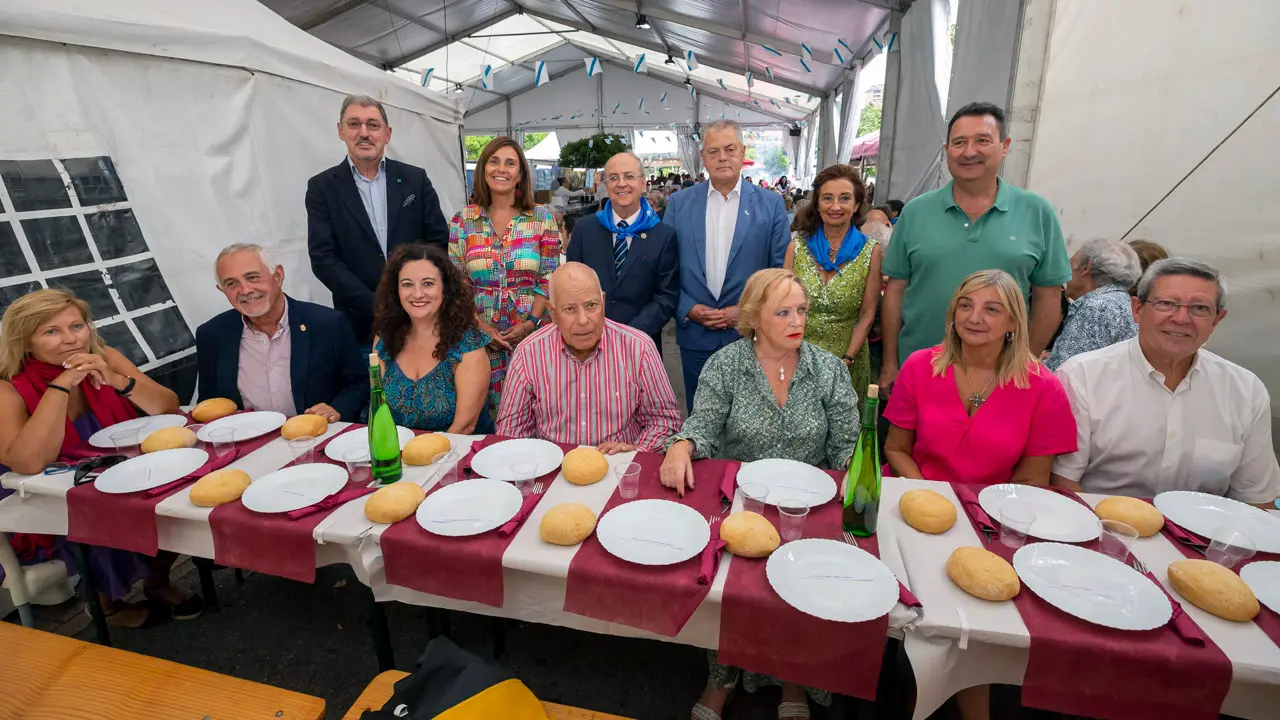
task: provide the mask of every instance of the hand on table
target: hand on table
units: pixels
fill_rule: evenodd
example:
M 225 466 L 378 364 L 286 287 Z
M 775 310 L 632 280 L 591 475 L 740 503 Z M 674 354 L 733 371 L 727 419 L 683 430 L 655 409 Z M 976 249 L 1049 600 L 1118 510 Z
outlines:
M 328 404 L 320 403 L 306 410 L 306 414 L 311 414 L 321 416 L 328 422 L 336 422 L 340 420 L 340 414 Z
M 606 442 L 598 445 L 596 449 L 603 454 L 608 455 L 627 452 L 631 452 L 636 450 L 635 445 L 619 442 Z
M 694 480 L 691 461 L 691 443 L 687 441 L 677 441 L 668 450 L 660 470 L 661 483 L 666 487 L 675 489 L 682 498 L 685 490 L 694 488 Z

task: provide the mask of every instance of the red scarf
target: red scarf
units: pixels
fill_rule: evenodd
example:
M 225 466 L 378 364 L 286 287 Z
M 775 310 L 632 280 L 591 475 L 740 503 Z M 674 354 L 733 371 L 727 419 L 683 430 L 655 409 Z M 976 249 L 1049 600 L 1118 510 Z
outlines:
M 137 417 L 142 414 L 130 401 L 107 384 L 95 389 L 90 378 L 86 378 L 79 386 L 84 395 L 89 410 L 104 428 Z M 63 367 L 28 358 L 24 362 L 20 371 L 10 379 L 23 399 L 29 414 L 34 413 L 49 384 L 65 371 Z M 64 434 L 58 460 L 70 462 L 103 454 L 82 441 L 69 416 L 65 420 Z

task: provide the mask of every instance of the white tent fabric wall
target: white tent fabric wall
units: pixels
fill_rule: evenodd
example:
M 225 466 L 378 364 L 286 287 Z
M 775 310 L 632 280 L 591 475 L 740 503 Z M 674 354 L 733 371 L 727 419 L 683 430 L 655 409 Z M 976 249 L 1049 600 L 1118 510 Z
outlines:
M 686 172 L 696 176 L 702 169 L 702 165 L 699 151 L 701 146 L 693 137 L 693 130 L 681 128 L 677 132 L 677 142 L 678 154 Z
M 1228 314 L 1209 341 L 1209 348 L 1259 374 L 1270 391 L 1274 416 L 1280 414 L 1280 335 L 1275 332 L 1280 300 L 1280 204 L 1275 202 L 1275 189 L 1280 186 L 1280 159 L 1274 145 L 1280 134 L 1280 96 L 1275 95 L 1280 74 L 1280 14 L 1271 0 L 1250 0 L 1224 4 L 1210 0 L 1191 0 L 1175 4 L 1152 0 L 1118 3 L 1095 1 L 1057 3 L 1032 153 L 1029 187 L 1047 198 L 1058 209 L 1070 250 L 1091 237 L 1151 239 L 1177 254 L 1206 261 L 1223 270 L 1229 285 Z M 1205 28 L 1231 28 L 1231 42 L 1206 42 Z
M 1020 30 L 1018 8 L 1005 0 L 963 0 L 959 3 L 953 63 L 944 122 L 964 105 L 974 102 L 991 102 L 1009 112 L 1013 69 L 1016 62 L 1014 55 Z M 942 184 L 950 180 L 945 162 L 940 164 L 940 176 Z
M 850 158 L 853 144 L 860 121 L 861 113 L 863 108 L 862 101 L 863 95 L 862 68 L 860 64 L 847 71 L 841 90 L 842 97 L 840 111 L 840 123 L 837 162 L 848 163 Z
M 901 77 L 897 98 L 892 141 L 892 157 L 886 198 L 907 200 L 939 186 L 942 144 L 945 140 L 946 123 L 942 115 L 950 76 L 949 4 L 947 0 L 917 0 L 903 17 L 901 33 L 892 51 L 900 53 Z

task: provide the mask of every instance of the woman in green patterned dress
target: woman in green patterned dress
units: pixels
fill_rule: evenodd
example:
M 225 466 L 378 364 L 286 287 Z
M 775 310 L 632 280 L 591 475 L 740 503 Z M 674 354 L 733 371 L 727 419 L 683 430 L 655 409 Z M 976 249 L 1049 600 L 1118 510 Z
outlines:
M 825 169 L 814 179 L 814 198 L 798 212 L 793 228 L 795 232 L 783 266 L 795 271 L 811 298 L 805 340 L 841 358 L 849 369 L 853 386 L 859 397 L 864 397 L 870 380 L 870 357 L 867 339 L 874 321 L 881 290 L 881 248 L 859 230 L 866 211 L 866 189 L 855 167 L 839 163 Z

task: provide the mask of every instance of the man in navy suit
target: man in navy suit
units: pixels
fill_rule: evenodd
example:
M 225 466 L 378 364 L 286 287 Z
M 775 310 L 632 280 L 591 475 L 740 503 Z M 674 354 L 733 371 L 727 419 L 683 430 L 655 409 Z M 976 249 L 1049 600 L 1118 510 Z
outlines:
M 277 411 L 289 417 L 304 413 L 319 414 L 330 421 L 358 421 L 369 394 L 368 366 L 358 350 L 355 337 L 344 315 L 330 308 L 289 298 L 283 293 L 284 270 L 259 245 L 235 244 L 222 250 L 214 267 L 218 287 L 234 307 L 196 328 L 199 398 L 226 397 L 244 409 Z
M 576 222 L 566 260 L 584 263 L 595 270 L 600 279 L 605 299 L 605 317 L 615 322 L 635 327 L 653 338 L 657 347 L 661 349 L 660 332 L 673 315 L 680 293 L 675 232 L 671 227 L 660 224 L 660 218 L 644 196 L 645 178 L 643 164 L 636 155 L 625 151 L 607 161 L 604 169 L 608 199 L 601 210 Z
M 373 309 L 373 295 L 390 251 L 402 243 L 422 242 L 447 248 L 449 230 L 440 208 L 438 197 L 424 169 L 385 158 L 383 154 L 392 134 L 383 105 L 368 96 L 350 96 L 344 99 L 337 128 L 339 136 L 347 146 L 349 156 L 337 165 L 310 178 L 305 198 L 308 217 L 308 248 L 314 274 L 333 294 L 333 306 L 347 317 L 361 344 L 370 344 Z
M 740 337 L 736 330 L 739 298 L 747 279 L 758 270 L 782 266 L 789 241 L 789 223 L 782 196 L 742 182 L 741 175 L 745 150 L 738 123 L 722 119 L 703 127 L 701 157 L 710 181 L 671 195 L 663 222 L 677 231 L 679 254 L 680 296 L 675 314 L 688 409 L 692 411 L 699 375 L 706 360 L 716 351 Z

